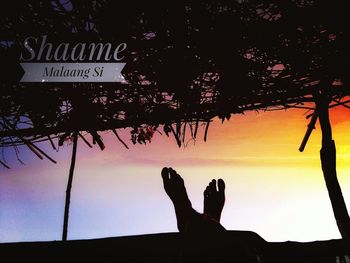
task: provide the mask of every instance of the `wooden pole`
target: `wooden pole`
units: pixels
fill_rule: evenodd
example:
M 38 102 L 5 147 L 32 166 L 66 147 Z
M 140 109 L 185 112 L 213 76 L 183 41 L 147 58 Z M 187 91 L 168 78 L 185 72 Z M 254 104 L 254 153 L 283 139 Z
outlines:
M 63 227 L 62 240 L 65 241 L 67 240 L 68 226 L 69 213 L 70 201 L 71 191 L 73 179 L 74 170 L 75 166 L 77 149 L 78 135 L 79 134 L 75 133 L 73 135 L 73 148 L 72 152 L 71 163 L 69 172 L 69 176 L 66 191 L 65 207 L 64 216 L 64 220 Z

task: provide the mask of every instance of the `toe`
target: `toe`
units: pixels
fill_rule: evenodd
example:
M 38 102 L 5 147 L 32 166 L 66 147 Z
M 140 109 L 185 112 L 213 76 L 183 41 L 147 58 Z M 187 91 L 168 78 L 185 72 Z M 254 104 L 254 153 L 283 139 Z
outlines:
M 208 185 L 205 190 L 204 192 L 204 196 L 207 197 L 210 195 L 210 189 L 209 185 Z
M 204 192 L 204 197 L 208 197 L 209 195 L 209 190 L 207 186 Z
M 170 174 L 170 178 L 173 180 L 175 180 L 179 182 L 183 182 L 183 178 L 176 172 L 177 171 L 171 168 L 169 168 Z
M 162 177 L 164 181 L 170 180 L 169 179 L 169 169 L 165 167 L 164 167 L 161 172 Z
M 216 192 L 216 181 L 214 178 L 210 183 L 209 185 L 210 189 L 212 192 Z
M 171 180 L 175 180 L 177 181 L 181 179 L 182 179 L 177 173 L 174 169 L 170 168 L 169 169 L 170 178 Z
M 174 179 L 174 178 L 176 174 L 175 170 L 170 167 L 169 166 L 169 170 L 168 168 L 170 179 Z
M 222 193 L 224 192 L 225 188 L 225 182 L 221 179 L 219 179 L 218 182 L 218 191 Z

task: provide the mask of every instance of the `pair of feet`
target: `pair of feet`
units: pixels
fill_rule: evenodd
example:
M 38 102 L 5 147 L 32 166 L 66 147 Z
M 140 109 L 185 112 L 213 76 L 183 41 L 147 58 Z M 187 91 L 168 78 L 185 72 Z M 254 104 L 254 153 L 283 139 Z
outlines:
M 171 168 L 163 168 L 161 173 L 162 175 L 164 186 L 165 191 L 172 201 L 177 211 L 188 211 L 192 209 L 191 203 L 188 197 L 183 178 L 174 170 Z M 220 222 L 220 218 L 225 201 L 225 185 L 224 181 L 220 178 L 217 182 L 214 178 L 206 188 L 204 192 L 204 213 L 208 215 L 216 221 Z

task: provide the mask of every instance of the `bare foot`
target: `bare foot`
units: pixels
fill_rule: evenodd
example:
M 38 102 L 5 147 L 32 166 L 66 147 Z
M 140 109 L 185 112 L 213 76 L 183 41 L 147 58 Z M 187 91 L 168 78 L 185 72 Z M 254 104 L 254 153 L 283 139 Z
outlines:
M 221 214 L 224 206 L 225 200 L 225 194 L 224 192 L 225 188 L 225 184 L 223 180 L 221 179 L 218 180 L 218 187 L 216 187 L 216 181 L 217 180 L 213 179 L 206 188 L 204 192 L 204 213 L 209 215 L 219 222 L 220 222 Z
M 164 187 L 165 191 L 172 201 L 174 205 L 176 214 L 179 231 L 181 232 L 185 230 L 189 218 L 193 212 L 192 206 L 187 194 L 183 179 L 176 171 L 171 168 L 167 168 L 163 168 L 161 173 L 162 175 Z

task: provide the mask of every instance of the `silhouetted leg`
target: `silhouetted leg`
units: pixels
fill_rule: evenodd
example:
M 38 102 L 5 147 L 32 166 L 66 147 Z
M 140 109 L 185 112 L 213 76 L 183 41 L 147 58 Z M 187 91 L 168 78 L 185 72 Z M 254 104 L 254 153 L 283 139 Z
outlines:
M 225 259 L 230 258 L 231 260 L 231 256 L 227 257 L 232 252 L 232 245 L 230 241 L 227 237 L 227 232 L 223 226 L 216 220 L 215 220 L 213 215 L 209 215 L 209 212 L 214 215 L 219 220 L 224 200 L 224 183 L 220 179 L 219 186 L 219 191 L 216 191 L 217 195 L 216 197 L 214 191 L 210 191 L 210 194 L 207 199 L 206 204 L 209 202 L 209 207 L 206 205 L 207 214 L 200 214 L 193 209 L 187 194 L 183 179 L 172 168 L 163 168 L 162 172 L 162 176 L 164 184 L 164 188 L 174 205 L 177 219 L 177 223 L 179 231 L 184 234 L 182 250 L 182 262 L 226 262 Z M 212 183 L 212 187 L 216 189 L 216 185 Z
M 162 175 L 164 187 L 165 190 L 168 195 L 173 203 L 175 210 L 177 221 L 178 228 L 180 232 L 184 232 L 188 223 L 190 217 L 192 217 L 192 214 L 197 213 L 192 207 L 192 205 L 188 197 L 184 183 L 183 178 L 179 175 L 171 168 L 162 168 Z
M 204 213 L 208 215 L 218 222 L 220 222 L 221 214 L 224 206 L 225 200 L 225 184 L 223 180 L 221 179 L 218 180 L 218 188 L 216 185 L 216 181 L 217 180 L 213 179 L 206 188 L 204 192 Z
M 176 173 L 176 171 L 171 168 L 162 168 L 162 176 L 165 190 L 168 195 L 172 201 L 174 206 L 177 219 L 177 223 L 179 231 L 188 234 L 193 235 L 210 234 L 214 234 L 225 230 L 218 222 L 207 216 L 199 213 L 192 208 L 192 205 L 188 197 L 184 183 L 184 181 L 180 175 Z

